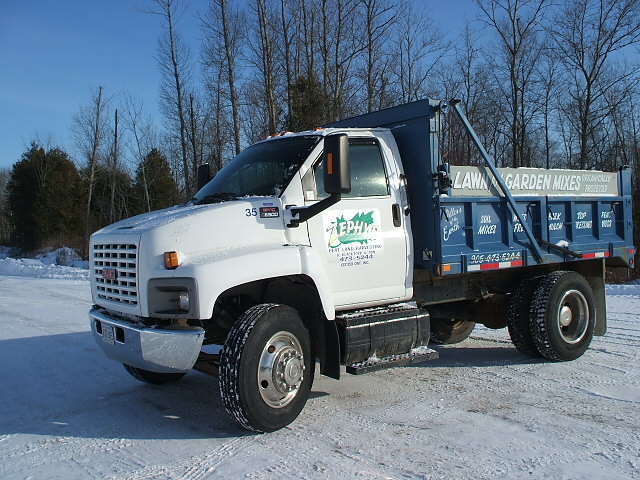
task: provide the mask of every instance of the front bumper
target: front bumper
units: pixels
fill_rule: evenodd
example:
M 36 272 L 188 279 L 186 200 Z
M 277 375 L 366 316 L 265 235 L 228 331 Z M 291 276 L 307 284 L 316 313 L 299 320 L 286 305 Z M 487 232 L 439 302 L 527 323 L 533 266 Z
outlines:
M 204 337 L 204 330 L 196 326 L 189 329 L 161 329 L 135 326 L 123 320 L 112 317 L 104 309 L 94 308 L 89 313 L 91 328 L 96 341 L 108 357 L 119 362 L 146 370 L 162 373 L 184 372 L 192 368 L 196 361 L 200 352 Z

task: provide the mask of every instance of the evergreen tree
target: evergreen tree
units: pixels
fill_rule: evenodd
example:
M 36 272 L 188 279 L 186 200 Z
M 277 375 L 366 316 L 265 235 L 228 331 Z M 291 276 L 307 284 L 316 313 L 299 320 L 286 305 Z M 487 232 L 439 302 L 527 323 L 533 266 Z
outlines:
M 7 186 L 11 170 L 2 168 L 0 171 L 0 245 L 6 245 L 10 242 L 11 236 L 11 226 L 9 220 L 8 201 Z
M 320 126 L 327 122 L 328 102 L 327 98 L 323 93 L 322 86 L 314 74 L 313 75 L 309 78 L 301 76 L 293 84 L 289 93 L 290 95 L 291 110 L 287 120 L 287 128 L 292 131 L 301 131 L 311 129 Z
M 33 249 L 42 247 L 79 246 L 81 231 L 81 186 L 80 177 L 75 166 L 70 160 L 67 153 L 57 148 L 48 151 L 34 142 L 12 169 L 7 187 L 8 195 L 8 204 L 14 237 L 14 243 L 22 248 Z
M 131 215 L 132 194 L 132 181 L 130 175 L 119 167 L 111 171 L 105 168 L 96 169 L 94 189 L 93 194 L 94 198 L 91 206 L 91 219 L 90 223 L 92 231 L 128 217 Z M 111 199 L 112 187 L 114 190 L 114 206 L 113 219 L 111 215 Z
M 175 204 L 178 202 L 178 187 L 174 178 L 167 159 L 165 155 L 154 147 L 144 158 L 136 169 L 133 187 L 133 200 L 131 208 L 132 213 L 141 213 L 166 208 Z

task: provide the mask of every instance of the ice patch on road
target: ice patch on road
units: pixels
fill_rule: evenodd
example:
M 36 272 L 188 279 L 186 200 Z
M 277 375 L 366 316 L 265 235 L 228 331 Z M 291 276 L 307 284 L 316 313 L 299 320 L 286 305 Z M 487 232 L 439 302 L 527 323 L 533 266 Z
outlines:
M 601 385 L 596 387 L 577 387 L 580 389 L 592 395 L 609 399 L 633 403 L 640 403 L 640 389 L 631 385 Z

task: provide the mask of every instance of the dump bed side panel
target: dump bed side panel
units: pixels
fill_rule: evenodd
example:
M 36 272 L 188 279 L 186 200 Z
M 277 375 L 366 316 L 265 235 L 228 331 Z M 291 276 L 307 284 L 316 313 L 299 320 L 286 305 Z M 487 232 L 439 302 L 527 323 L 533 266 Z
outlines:
M 558 191 L 544 191 L 542 195 L 529 195 L 519 185 L 512 189 L 518 210 L 526 220 L 535 238 L 563 248 L 567 251 L 547 246 L 543 247 L 543 263 L 555 263 L 597 258 L 617 259 L 633 267 L 634 248 L 632 241 L 630 179 L 629 170 L 611 174 L 603 172 L 561 171 L 568 178 L 573 178 L 574 184 Z M 448 275 L 504 268 L 514 268 L 537 264 L 528 247 L 529 243 L 522 227 L 504 199 L 487 188 L 483 196 L 472 196 L 478 183 L 463 187 L 457 171 L 452 167 L 453 187 L 447 195 L 440 195 L 436 200 L 438 211 L 436 220 L 439 231 L 436 250 L 431 267 L 435 274 Z M 551 186 L 555 175 L 550 170 L 504 169 L 527 174 L 527 185 L 531 185 L 533 190 L 544 185 L 546 175 L 551 178 Z M 600 191 L 599 196 L 588 195 L 585 190 Z M 596 174 L 601 174 L 598 182 L 588 182 Z M 574 195 L 561 195 L 562 190 L 570 191 L 575 190 Z M 540 175 L 539 179 L 529 181 L 530 175 Z M 577 184 L 581 184 L 582 190 L 578 191 Z

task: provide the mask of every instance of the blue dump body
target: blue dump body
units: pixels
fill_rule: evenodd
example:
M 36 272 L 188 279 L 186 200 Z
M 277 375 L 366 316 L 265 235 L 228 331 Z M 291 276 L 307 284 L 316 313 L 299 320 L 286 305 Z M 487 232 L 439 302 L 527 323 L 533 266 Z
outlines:
M 609 265 L 633 267 L 634 252 L 632 230 L 631 171 L 625 168 L 615 173 L 571 170 L 513 169 L 501 173 L 502 178 L 510 189 L 518 212 L 527 223 L 542 254 L 538 259 L 531 241 L 505 197 L 495 185 L 492 175 L 482 167 L 451 167 L 441 161 L 438 145 L 440 126 L 441 103 L 433 100 L 423 100 L 341 121 L 326 126 L 331 127 L 390 128 L 398 145 L 407 181 L 414 246 L 414 267 L 426 270 L 436 277 L 479 272 L 501 268 L 516 268 L 530 265 L 580 261 L 604 257 Z

